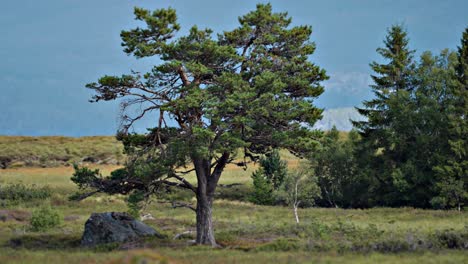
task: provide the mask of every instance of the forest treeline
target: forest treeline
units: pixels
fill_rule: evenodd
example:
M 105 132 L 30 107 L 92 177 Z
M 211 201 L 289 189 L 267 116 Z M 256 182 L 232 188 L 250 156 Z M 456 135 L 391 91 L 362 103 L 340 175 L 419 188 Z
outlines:
M 385 62 L 371 62 L 373 84 L 371 88 L 374 94 L 374 99 L 363 102 L 363 107 L 357 108 L 360 114 L 366 117 L 366 121 L 353 121 L 355 128 L 349 135 L 347 141 L 340 141 L 336 130 L 327 133 L 322 141 L 320 150 L 311 154 L 310 158 L 321 188 L 321 197 L 318 201 L 318 205 L 346 207 L 401 206 L 444 208 L 460 208 L 466 205 L 468 197 L 468 163 L 467 154 L 468 125 L 467 120 L 468 104 L 468 27 L 463 33 L 460 45 L 456 51 L 445 49 L 436 55 L 426 50 L 418 59 L 414 55 L 415 51 L 411 49 L 407 33 L 402 26 L 396 25 L 389 29 L 383 47 L 376 49 Z

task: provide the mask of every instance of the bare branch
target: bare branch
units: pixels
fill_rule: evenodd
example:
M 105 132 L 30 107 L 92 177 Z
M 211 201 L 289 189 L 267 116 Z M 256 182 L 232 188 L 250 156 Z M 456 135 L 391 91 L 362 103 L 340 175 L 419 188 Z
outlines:
M 177 234 L 173 237 L 173 240 L 176 240 L 183 236 L 183 235 L 192 234 L 195 232 L 191 230 L 187 230 L 189 231 L 185 231 L 181 233 Z
M 81 195 L 72 197 L 71 200 L 76 201 L 81 201 L 95 194 L 101 192 L 98 190 L 96 191 L 94 191 L 82 194 Z
M 180 183 L 164 180 L 160 180 L 155 183 L 157 183 L 164 184 L 168 186 L 177 187 L 191 190 L 195 192 L 195 191 L 196 190 L 191 188 L 194 186 L 190 187 L 182 183 Z
M 171 174 L 167 177 L 170 178 L 174 178 L 180 181 L 186 188 L 190 189 L 194 192 L 196 193 L 196 188 L 192 184 L 182 177 L 179 176 L 174 173 Z
M 178 208 L 182 208 L 180 207 L 187 208 L 188 208 L 195 212 L 196 212 L 196 208 L 195 208 L 190 204 L 186 203 L 178 202 L 173 201 L 171 204 L 173 209 Z
M 174 201 L 158 201 L 158 203 L 163 204 L 171 204 L 171 206 L 173 209 L 178 208 L 186 208 L 190 209 L 195 212 L 196 212 L 196 208 L 192 206 L 192 204 L 180 202 Z
M 184 171 L 176 171 L 176 173 L 187 174 L 196 170 L 195 169 L 194 167 L 193 169 L 191 169 Z
M 126 115 L 123 115 L 122 118 L 126 123 L 124 126 L 124 128 L 125 132 L 129 128 L 137 121 L 144 117 L 147 112 L 160 108 L 157 106 L 152 106 L 143 110 L 137 117 L 133 118 L 130 117 Z M 125 107 L 123 110 L 124 111 Z

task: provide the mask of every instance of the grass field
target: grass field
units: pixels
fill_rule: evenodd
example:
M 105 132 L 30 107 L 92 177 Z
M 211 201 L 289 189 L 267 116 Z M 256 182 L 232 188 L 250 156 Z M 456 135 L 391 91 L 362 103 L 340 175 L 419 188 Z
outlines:
M 124 158 L 122 145 L 112 136 L 98 136 L 74 138 L 72 137 L 50 136 L 38 137 L 16 136 L 0 136 L 0 168 L 29 167 L 56 167 L 80 162 L 114 164 L 122 162 Z
M 75 137 L 49 136 L 36 137 L 20 136 L 0 136 L 0 169 L 9 168 L 36 167 L 58 167 L 69 166 L 76 163 L 97 164 L 122 164 L 125 160 L 125 156 L 122 144 L 113 136 L 96 136 L 73 138 Z M 282 150 L 283 157 L 293 162 L 298 161 L 292 155 Z M 341 140 L 345 140 L 349 133 L 341 131 L 339 135 Z
M 50 204 L 61 212 L 66 219 L 60 226 L 45 232 L 31 232 L 27 218 L 22 221 L 0 221 L 0 263 L 274 263 L 468 263 L 468 254 L 462 243 L 468 243 L 467 212 L 423 210 L 408 208 L 377 208 L 365 210 L 353 210 L 313 208 L 299 210 L 300 224 L 295 224 L 291 208 L 254 205 L 236 197 L 245 197 L 251 189 L 250 176 L 253 166 L 246 171 L 237 167 L 229 167 L 221 179 L 221 184 L 240 183 L 244 185 L 228 188 L 218 188 L 218 199 L 214 205 L 214 222 L 217 240 L 223 248 L 217 249 L 189 245 L 186 240 L 172 240 L 173 235 L 195 228 L 195 218 L 193 212 L 185 208 L 172 209 L 171 205 L 156 199 L 146 207 L 145 213 L 150 213 L 156 218 L 146 222 L 167 236 L 167 240 L 150 239 L 134 244 L 114 245 L 92 249 L 79 248 L 79 241 L 86 220 L 92 212 L 127 211 L 124 197 L 103 195 L 76 202 L 69 201 L 67 197 L 77 189 L 69 179 L 73 171 L 70 167 L 53 168 L 21 168 L 0 170 L 0 186 L 21 182 L 27 185 L 49 186 L 53 192 L 49 199 L 12 204 L 3 209 L 29 212 L 44 204 Z M 283 152 L 291 167 L 297 166 L 297 160 Z M 105 175 L 118 166 L 98 166 Z

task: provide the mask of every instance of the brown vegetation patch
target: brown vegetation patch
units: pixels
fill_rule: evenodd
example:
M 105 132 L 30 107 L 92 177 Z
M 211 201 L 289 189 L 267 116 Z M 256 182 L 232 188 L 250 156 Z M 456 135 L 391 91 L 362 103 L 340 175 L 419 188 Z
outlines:
M 76 221 L 80 219 L 81 217 L 78 215 L 67 215 L 69 216 L 65 216 L 64 219 L 66 221 Z
M 163 264 L 181 263 L 162 255 L 155 251 L 146 249 L 144 250 L 133 250 L 128 252 L 124 257 L 106 262 L 109 264 L 131 264 L 136 263 L 161 264 L 165 263 Z
M 3 221 L 18 221 L 22 222 L 27 221 L 31 218 L 31 213 L 27 211 L 19 210 L 0 210 L 0 220 Z

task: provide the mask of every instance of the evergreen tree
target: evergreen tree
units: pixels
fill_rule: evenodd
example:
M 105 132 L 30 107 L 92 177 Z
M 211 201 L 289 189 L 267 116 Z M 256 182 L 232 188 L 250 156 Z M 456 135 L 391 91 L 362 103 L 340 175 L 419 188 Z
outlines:
M 318 133 L 309 129 L 321 116 L 322 110 L 313 105 L 313 100 L 323 92 L 320 82 L 328 78 L 324 70 L 308 60 L 316 45 L 310 41 L 312 30 L 310 26 L 291 26 L 291 19 L 287 13 L 273 13 L 271 4 L 259 4 L 256 9 L 239 18 L 240 26 L 232 31 L 226 31 L 214 38 L 212 29 L 203 29 L 193 26 L 184 37 L 176 33 L 180 29 L 174 9 L 161 9 L 153 12 L 135 7 L 135 18 L 146 25 L 120 33 L 125 52 L 138 58 L 156 57 L 160 63 L 146 74 L 133 73 L 121 76 L 105 76 L 86 86 L 95 92 L 93 101 L 108 101 L 123 98 L 122 109 L 127 110 L 136 104 L 141 111 L 135 116 L 130 116 L 128 111 L 123 115 L 124 125 L 119 138 L 126 143 L 126 150 L 134 153 L 124 172 L 114 179 L 94 177 L 77 180 L 101 192 L 126 194 L 142 189 L 147 197 L 160 190 L 164 186 L 185 188 L 193 192 L 197 200 L 196 213 L 196 243 L 216 246 L 212 216 L 212 206 L 216 187 L 226 165 L 233 162 L 239 148 L 243 148 L 246 156 L 253 158 L 277 148 L 286 148 L 296 153 L 313 147 Z M 155 115 L 155 127 L 146 135 L 130 135 L 127 130 L 137 121 L 151 114 Z M 184 177 L 192 167 L 197 177 L 197 184 L 189 183 Z
M 279 151 L 275 149 L 271 153 L 267 153 L 265 156 L 260 159 L 260 168 L 253 172 L 252 175 L 254 191 L 251 197 L 251 201 L 257 204 L 268 205 L 273 205 L 275 201 L 274 194 L 273 192 L 277 190 L 283 184 L 284 180 L 287 176 L 288 172 L 287 167 L 287 163 L 281 159 Z
M 414 134 L 415 140 L 414 146 L 408 153 L 409 157 L 407 163 L 411 163 L 415 168 L 412 173 L 407 177 L 410 179 L 411 200 L 412 199 L 411 205 L 421 207 L 428 207 L 436 192 L 435 184 L 437 180 L 433 167 L 441 163 L 445 158 L 449 149 L 447 132 L 448 126 L 447 111 L 450 107 L 451 103 L 450 94 L 454 79 L 454 67 L 456 63 L 456 54 L 445 49 L 439 55 L 434 56 L 429 52 L 424 52 L 421 57 L 417 72 L 418 85 L 414 99 L 416 107 L 413 117 L 414 122 L 408 129 Z
M 279 151 L 275 149 L 275 150 L 270 153 L 266 153 L 266 157 L 260 159 L 260 163 L 262 171 L 266 178 L 270 183 L 273 187 L 274 190 L 277 190 L 284 180 L 288 172 L 287 165 L 286 161 L 282 160 L 281 159 Z
M 364 160 L 363 166 L 368 168 L 361 168 L 369 173 L 369 177 L 376 179 L 378 186 L 373 186 L 374 194 L 379 204 L 396 205 L 407 203 L 410 199 L 410 193 L 407 172 L 415 169 L 409 164 L 404 165 L 408 158 L 408 152 L 414 142 L 414 136 L 406 127 L 411 126 L 414 107 L 412 100 L 416 83 L 414 78 L 415 66 L 413 59 L 413 51 L 408 48 L 409 41 L 405 30 L 399 24 L 389 28 L 383 47 L 376 50 L 389 63 L 383 64 L 373 62 L 369 65 L 376 74 L 371 76 L 374 82 L 371 86 L 375 96 L 372 100 L 363 102 L 364 108 L 357 108 L 358 112 L 368 119 L 364 121 L 352 122 L 362 136 L 361 147 L 359 151 L 360 158 Z
M 466 28 L 461 39 L 461 44 L 458 48 L 457 59 L 457 64 L 455 68 L 453 80 L 450 85 L 447 96 L 447 104 L 445 110 L 447 118 L 447 139 L 449 150 L 444 156 L 445 158 L 444 162 L 434 168 L 438 177 L 437 187 L 438 195 L 431 201 L 434 206 L 443 207 L 457 207 L 459 211 L 468 201 L 468 136 L 468 122 L 467 118 L 468 108 L 468 28 Z

